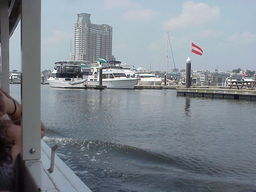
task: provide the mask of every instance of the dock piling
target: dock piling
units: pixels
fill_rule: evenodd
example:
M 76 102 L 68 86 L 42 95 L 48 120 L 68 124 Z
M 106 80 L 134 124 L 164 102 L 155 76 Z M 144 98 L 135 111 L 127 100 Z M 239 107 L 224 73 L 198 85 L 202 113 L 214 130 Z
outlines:
M 99 71 L 99 87 L 102 87 L 102 68 L 100 68 Z
M 189 56 L 186 62 L 186 88 L 190 88 L 191 86 L 191 62 Z

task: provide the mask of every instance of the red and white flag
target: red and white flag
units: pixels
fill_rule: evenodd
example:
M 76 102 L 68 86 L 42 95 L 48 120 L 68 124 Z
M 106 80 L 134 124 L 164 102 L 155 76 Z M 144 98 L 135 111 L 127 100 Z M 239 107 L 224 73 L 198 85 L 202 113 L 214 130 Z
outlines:
M 192 53 L 194 53 L 201 56 L 203 54 L 203 50 L 198 46 L 193 43 L 192 44 Z

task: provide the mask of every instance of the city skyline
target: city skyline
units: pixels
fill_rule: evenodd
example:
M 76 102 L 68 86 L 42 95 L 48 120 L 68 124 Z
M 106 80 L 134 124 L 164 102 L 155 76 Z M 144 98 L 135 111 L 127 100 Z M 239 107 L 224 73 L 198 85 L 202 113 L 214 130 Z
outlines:
M 143 67 L 147 69 L 167 71 L 173 69 L 173 63 L 167 61 L 167 56 L 171 57 L 167 42 L 167 32 L 169 32 L 173 50 L 173 54 L 175 59 L 176 67 L 180 69 L 185 68 L 185 62 L 188 56 L 191 56 L 193 70 L 211 70 L 218 69 L 221 71 L 231 70 L 237 68 L 256 70 L 254 58 L 254 53 L 256 49 L 256 27 L 253 20 L 256 9 L 256 2 L 248 0 L 242 1 L 242 0 L 226 1 L 217 0 L 197 1 L 163 1 L 159 2 L 142 0 L 138 1 L 134 0 L 109 0 L 87 1 L 78 0 L 74 1 L 64 0 L 56 0 L 52 1 L 46 0 L 42 2 L 42 69 L 52 69 L 55 61 L 70 59 L 70 42 L 74 33 L 74 22 L 78 13 L 91 13 L 94 23 L 106 23 L 113 27 L 113 54 L 117 59 L 136 67 Z M 17 30 L 11 39 L 11 69 L 20 69 L 20 56 L 18 44 L 20 41 L 19 35 Z M 203 56 L 191 55 L 191 41 L 200 46 L 204 51 Z

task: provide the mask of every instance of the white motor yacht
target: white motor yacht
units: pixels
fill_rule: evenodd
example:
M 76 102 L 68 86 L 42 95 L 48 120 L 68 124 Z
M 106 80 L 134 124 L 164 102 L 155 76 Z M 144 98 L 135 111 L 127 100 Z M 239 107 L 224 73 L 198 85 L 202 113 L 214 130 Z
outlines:
M 127 77 L 127 76 L 122 68 L 114 67 L 108 67 L 102 69 L 102 84 L 108 88 L 117 89 L 133 89 L 138 82 L 138 78 L 132 77 Z M 99 83 L 99 76 L 98 74 L 99 68 L 93 68 L 92 71 L 92 75 L 88 76 L 87 82 L 87 85 L 98 85 Z
M 162 79 L 161 78 L 156 76 L 155 74 L 147 73 L 139 73 L 136 75 L 139 79 L 139 80 L 138 84 L 141 85 L 161 85 L 162 81 Z
M 57 88 L 85 88 L 84 82 L 87 80 L 82 78 L 81 63 L 80 61 L 61 61 L 55 63 L 55 71 L 53 71 L 52 76 L 47 80 L 49 83 L 50 87 Z

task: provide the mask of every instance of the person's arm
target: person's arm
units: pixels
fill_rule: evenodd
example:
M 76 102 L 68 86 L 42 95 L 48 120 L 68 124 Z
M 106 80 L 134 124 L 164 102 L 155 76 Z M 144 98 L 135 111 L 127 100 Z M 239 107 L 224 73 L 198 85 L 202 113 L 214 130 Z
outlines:
M 45 135 L 45 131 L 46 129 L 42 121 L 41 122 L 41 137 L 42 139 Z
M 13 115 L 15 113 L 16 113 L 17 108 L 16 103 L 17 102 L 1 89 L 0 90 L 0 116 L 1 118 L 4 114 Z
M 14 123 L 17 125 L 20 125 L 21 123 L 22 113 L 22 109 L 20 104 L 14 99 L 2 90 L 0 88 L 0 118 L 2 118 L 6 113 L 12 121 Z M 46 129 L 43 123 L 41 121 L 40 131 L 41 129 L 41 139 L 45 134 L 45 129 Z
M 19 125 L 21 124 L 22 113 L 22 109 L 20 104 L 15 100 L 11 98 L 11 99 L 13 103 L 14 109 L 13 107 L 9 107 L 12 109 L 9 110 L 9 113 L 7 113 L 12 121 L 16 124 Z M 11 114 L 10 112 L 11 110 L 12 112 Z
M 7 134 L 9 138 L 9 139 L 14 141 L 14 145 L 13 145 L 11 153 L 13 161 L 13 163 L 14 163 L 18 155 L 19 153 L 20 155 L 21 149 L 21 129 L 20 125 L 16 125 L 16 124 L 11 123 L 8 125 Z

